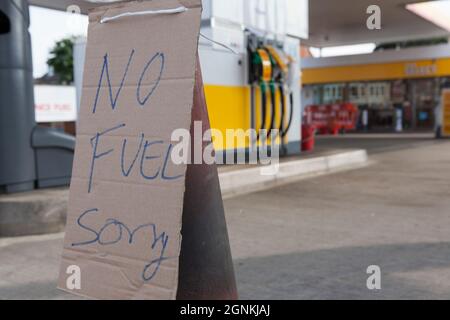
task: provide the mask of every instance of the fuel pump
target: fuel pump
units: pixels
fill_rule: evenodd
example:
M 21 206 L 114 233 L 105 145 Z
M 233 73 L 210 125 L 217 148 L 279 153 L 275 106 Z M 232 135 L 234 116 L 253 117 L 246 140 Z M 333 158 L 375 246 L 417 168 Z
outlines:
M 294 108 L 293 85 L 291 78 L 291 67 L 293 59 L 282 50 L 280 45 L 253 34 L 248 34 L 248 51 L 250 59 L 249 68 L 249 82 L 251 86 L 251 92 L 252 128 L 256 128 L 256 103 L 255 92 L 259 86 L 261 94 L 260 105 L 261 122 L 257 136 L 257 142 L 261 138 L 260 134 L 261 130 L 267 130 L 267 137 L 271 136 L 274 129 L 278 129 L 278 136 L 282 152 L 284 151 L 287 143 L 287 137 L 293 121 Z M 267 109 L 269 103 L 271 108 L 270 123 L 267 123 Z M 270 94 L 270 101 L 266 100 Z
M 262 46 L 262 41 L 254 35 L 249 36 L 248 48 L 250 60 L 249 67 L 249 80 L 251 88 L 251 92 L 252 128 L 256 128 L 256 101 L 255 97 L 256 88 L 259 87 L 261 96 L 260 101 L 260 110 L 261 120 L 256 139 L 259 141 L 261 137 L 262 130 L 267 130 L 267 136 L 270 136 L 275 120 L 275 86 L 273 80 L 273 62 L 270 55 Z M 266 127 L 267 109 L 268 100 L 267 100 L 268 90 L 270 92 L 271 118 L 270 125 Z
M 280 102 L 280 115 L 278 128 L 279 132 L 280 141 L 283 150 L 286 141 L 286 137 L 292 124 L 293 114 L 293 96 L 291 88 L 288 84 L 289 76 L 289 69 L 292 58 L 287 55 L 281 50 L 271 45 L 266 45 L 265 48 L 271 57 L 272 65 L 272 82 L 274 85 L 274 93 L 277 86 Z M 290 111 L 289 112 L 289 120 L 286 122 L 286 96 L 289 96 Z M 276 105 L 275 101 L 273 105 Z
M 263 48 L 258 50 L 261 52 L 260 55 L 266 55 L 265 59 L 270 61 L 271 69 L 270 80 L 268 80 L 269 84 L 270 103 L 271 107 L 271 117 L 270 124 L 267 131 L 267 138 L 271 137 L 272 132 L 275 128 L 275 122 L 277 105 L 276 98 L 276 78 L 277 64 L 273 56 L 267 48 L 268 47 Z

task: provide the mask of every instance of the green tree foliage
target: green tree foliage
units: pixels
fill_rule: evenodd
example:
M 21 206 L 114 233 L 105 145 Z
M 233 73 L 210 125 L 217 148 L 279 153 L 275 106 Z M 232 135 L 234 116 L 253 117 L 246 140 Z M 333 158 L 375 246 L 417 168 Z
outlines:
M 50 53 L 51 55 L 47 62 L 48 66 L 52 68 L 55 74 L 58 78 L 60 83 L 65 85 L 72 84 L 74 79 L 73 53 L 73 47 L 74 43 L 72 38 L 68 38 L 57 42 L 54 47 Z

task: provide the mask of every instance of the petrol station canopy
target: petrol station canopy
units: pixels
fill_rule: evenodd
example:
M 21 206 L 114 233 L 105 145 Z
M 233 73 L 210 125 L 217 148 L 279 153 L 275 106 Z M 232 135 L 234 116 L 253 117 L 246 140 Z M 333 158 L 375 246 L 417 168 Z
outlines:
M 317 47 L 323 47 L 372 42 L 376 43 L 416 39 L 424 39 L 438 37 L 449 37 L 449 31 L 442 28 L 406 9 L 407 4 L 422 2 L 428 2 L 417 0 L 356 0 L 311 0 L 309 4 L 309 39 L 304 40 L 305 44 Z M 99 5 L 82 0 L 29 0 L 30 4 L 60 10 L 66 10 L 71 5 L 78 5 L 85 14 L 89 8 Z M 382 30 L 369 30 L 366 25 L 368 15 L 366 11 L 369 6 L 375 4 L 380 5 L 381 11 Z M 95 2 L 102 2 L 101 0 Z
M 305 44 L 317 47 L 323 47 L 344 45 L 362 43 L 370 43 L 391 42 L 416 39 L 425 39 L 439 37 L 449 37 L 449 30 L 444 30 L 433 23 L 406 9 L 406 5 L 422 2 L 428 2 L 430 1 L 410 0 L 341 0 L 337 1 L 333 0 L 309 0 L 310 12 L 310 23 L 309 21 L 310 35 Z M 381 30 L 369 30 L 366 23 L 369 15 L 366 12 L 367 8 L 374 4 L 379 5 L 381 12 Z

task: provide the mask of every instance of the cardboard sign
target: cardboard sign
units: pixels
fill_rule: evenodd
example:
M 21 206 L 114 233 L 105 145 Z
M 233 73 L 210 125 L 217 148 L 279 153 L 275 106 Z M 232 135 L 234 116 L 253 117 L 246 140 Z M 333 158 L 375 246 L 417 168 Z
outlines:
M 450 137 L 450 89 L 444 89 L 442 92 L 442 113 L 441 117 L 442 121 L 442 135 L 446 137 Z
M 201 16 L 201 0 L 151 0 L 104 7 L 91 13 L 85 66 L 83 90 L 65 240 L 58 288 L 83 296 L 101 299 L 175 299 L 177 293 L 183 202 L 185 190 L 186 165 L 174 165 L 170 157 L 173 146 L 170 140 L 172 132 L 177 129 L 191 129 L 197 50 Z

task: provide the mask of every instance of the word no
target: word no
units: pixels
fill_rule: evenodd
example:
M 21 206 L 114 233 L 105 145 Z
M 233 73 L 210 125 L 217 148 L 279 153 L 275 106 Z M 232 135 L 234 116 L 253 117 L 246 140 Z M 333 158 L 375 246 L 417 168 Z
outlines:
M 164 54 L 158 52 L 147 62 L 140 76 L 136 90 L 136 100 L 141 107 L 145 106 L 158 86 L 161 80 L 165 66 L 165 58 Z M 131 65 L 136 51 L 133 49 L 130 54 L 128 62 L 126 66 L 119 86 L 114 96 L 113 92 L 109 70 L 109 63 L 108 54 L 105 53 L 103 65 L 100 76 L 93 108 L 93 113 L 96 113 L 103 81 L 105 75 L 109 93 L 109 100 L 112 110 L 115 110 L 122 90 L 125 83 L 130 66 Z M 141 88 L 144 80 L 151 66 L 159 60 L 160 67 L 158 76 L 153 86 L 151 86 L 148 93 L 142 93 Z

